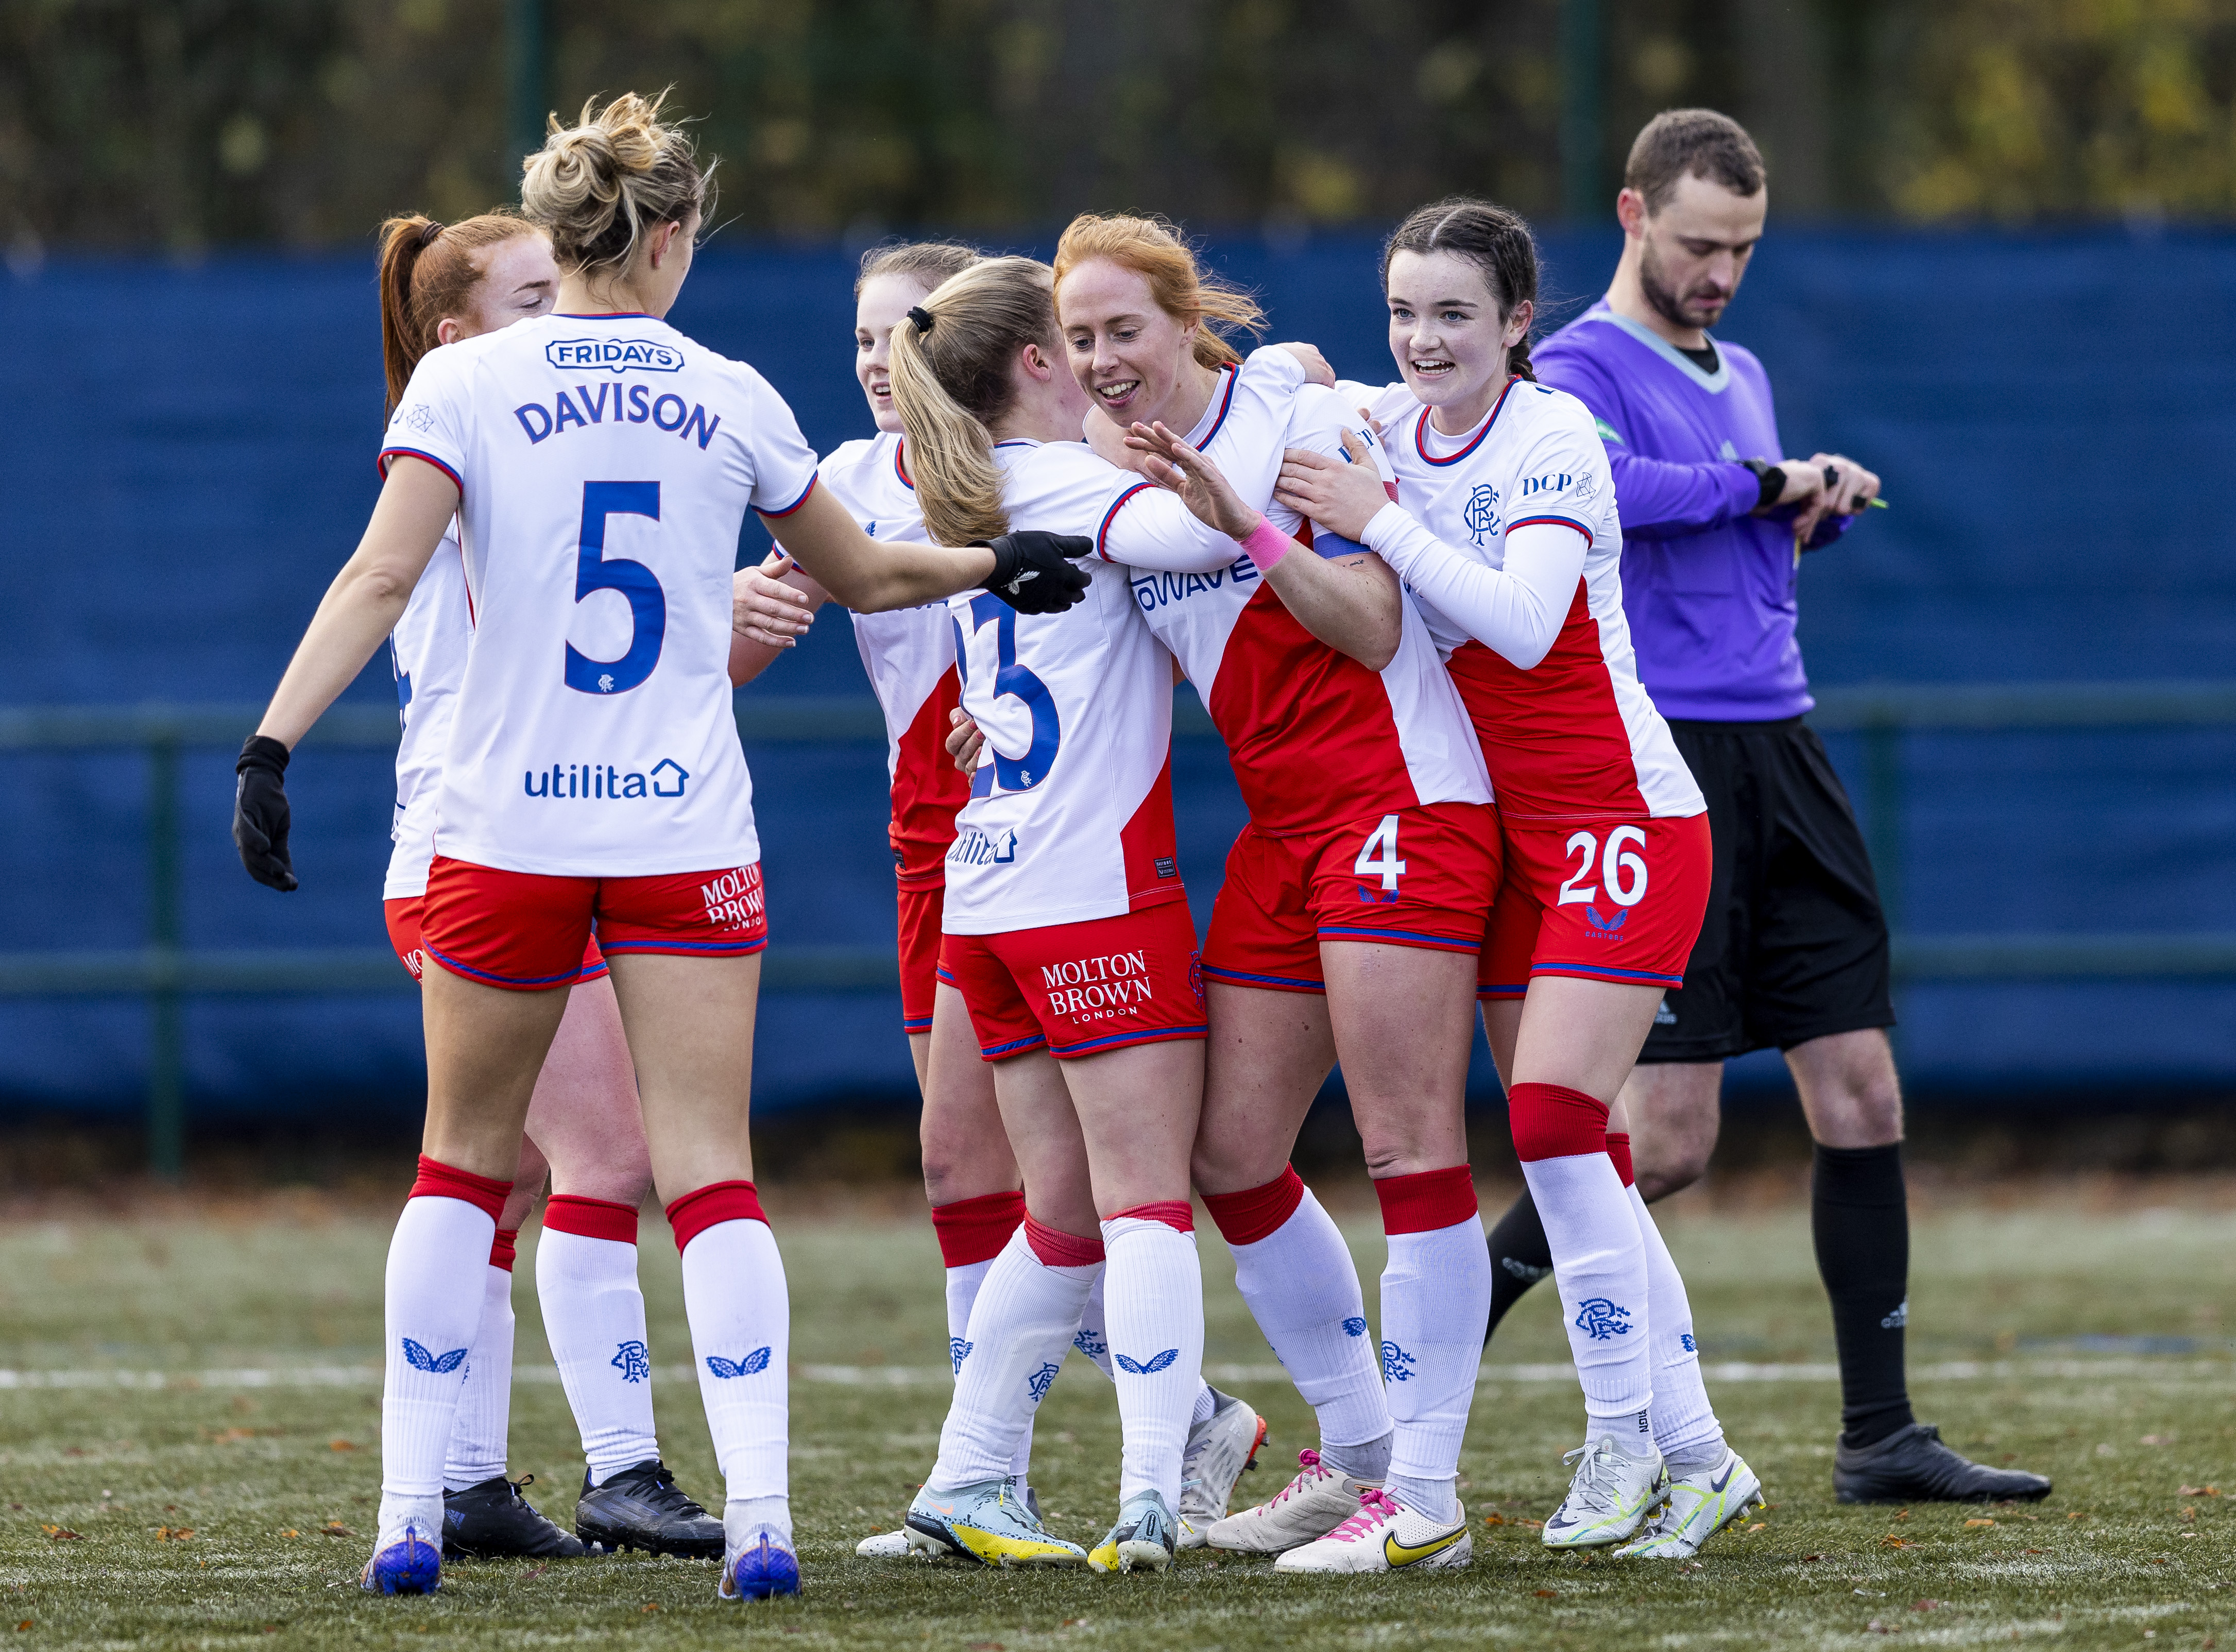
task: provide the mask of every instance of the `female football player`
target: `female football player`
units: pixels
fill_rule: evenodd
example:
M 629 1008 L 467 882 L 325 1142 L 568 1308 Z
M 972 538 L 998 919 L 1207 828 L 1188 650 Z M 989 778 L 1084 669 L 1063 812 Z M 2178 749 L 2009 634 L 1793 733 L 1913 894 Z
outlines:
M 1148 629 L 1121 570 L 1097 563 L 1085 602 L 1067 613 L 1035 619 L 974 596 L 950 599 L 963 706 L 988 739 L 947 859 L 940 979 L 959 991 L 1023 1175 L 1028 1215 L 986 1274 L 956 1354 L 957 1386 L 934 1471 L 907 1517 L 911 1543 L 925 1551 L 1008 1563 L 1163 1568 L 1175 1551 L 1183 1451 L 1200 1384 L 1202 1306 L 1186 1166 L 1201 1089 L 1203 1020 L 1194 939 L 1174 848 L 1169 773 L 1171 659 Z M 912 306 L 893 336 L 891 382 L 918 506 L 932 538 L 964 543 L 1022 526 L 1092 534 L 1122 477 L 1079 443 L 1087 398 L 1062 360 L 1047 266 L 1009 257 L 973 265 Z M 1119 1518 L 1092 1554 L 1048 1535 L 1007 1478 L 1023 1428 L 1056 1373 L 1106 1258 L 1106 1326 L 1124 1434 Z
M 583 1543 L 714 1557 L 720 1554 L 721 1524 L 681 1491 L 660 1461 L 653 1425 L 644 1303 L 636 1277 L 635 1214 L 651 1179 L 630 1059 L 604 961 L 592 941 L 531 1098 L 520 1162 L 497 1222 L 483 1319 L 472 1341 L 444 1478 L 445 1553 L 562 1557 L 582 1553 Z M 388 413 L 391 415 L 426 352 L 549 312 L 561 281 L 546 234 L 517 215 L 491 213 L 447 226 L 412 215 L 384 225 L 379 286 Z M 392 852 L 384 892 L 387 927 L 399 957 L 418 979 L 425 966 L 418 939 L 443 758 L 474 623 L 455 526 L 419 580 L 390 641 L 402 718 Z M 511 1269 L 517 1232 L 546 1176 L 553 1182 L 537 1252 L 537 1287 L 546 1331 L 580 1429 L 588 1466 L 573 1538 L 536 1513 L 503 1474 L 513 1333 Z
M 555 313 L 427 353 L 412 376 L 383 447 L 386 480 L 365 537 L 322 602 L 239 767 L 235 839 L 253 876 L 289 887 L 284 771 L 291 749 L 392 629 L 455 514 L 477 620 L 444 759 L 421 934 L 430 1094 L 422 1169 L 389 1253 L 382 1503 L 367 1588 L 422 1592 L 438 1587 L 441 1469 L 483 1293 L 479 1274 L 514 1171 L 528 1104 L 595 922 L 636 1068 L 649 1159 L 680 1247 L 703 1399 L 728 1491 L 720 1591 L 728 1599 L 797 1591 L 786 1474 L 787 1306 L 781 1263 L 753 1186 L 746 1125 L 754 1010 L 766 922 L 749 789 L 729 701 L 732 564 L 744 510 L 786 522 L 786 544 L 828 590 L 860 609 L 901 606 L 976 586 L 1058 609 L 1084 583 L 1056 543 L 1010 536 L 982 549 L 875 545 L 814 483 L 814 461 L 789 410 L 755 372 L 708 351 L 662 322 L 687 277 L 707 188 L 687 138 L 632 93 L 552 134 L 527 167 L 523 205 L 549 235 L 562 280 Z
M 1476 724 L 1499 797 L 1506 873 L 1480 967 L 1484 1025 L 1506 1083 L 1516 1148 L 1545 1224 L 1589 1422 L 1571 1490 L 1542 1535 L 1555 1549 L 1624 1543 L 1658 1504 L 1666 1453 L 1674 1483 L 1662 1519 L 1625 1553 L 1682 1555 L 1740 1512 L 1759 1486 L 1725 1443 L 1701 1384 L 1684 1286 L 1628 1176 L 1628 1133 L 1609 1134 L 1610 1111 L 1666 988 L 1678 985 L 1706 905 L 1710 852 L 1704 801 L 1635 673 L 1619 585 L 1620 526 L 1603 449 L 1588 409 L 1530 378 L 1527 346 L 1538 280 L 1535 245 L 1527 223 L 1490 203 L 1455 198 L 1417 210 L 1391 235 L 1382 259 L 1391 349 L 1403 381 L 1369 398 L 1400 478 L 1396 504 L 1341 465 L 1301 450 L 1288 456 L 1277 497 L 1294 509 L 1378 550 L 1420 597 Z
M 1230 852 L 1202 962 L 1212 1036 L 1193 1177 L 1236 1257 L 1238 1287 L 1321 1425 L 1321 1445 L 1279 1496 L 1210 1528 L 1213 1545 L 1283 1555 L 1282 1570 L 1315 1571 L 1464 1566 L 1472 1547 L 1456 1492 L 1458 1453 L 1481 1358 L 1467 1339 L 1488 1312 L 1490 1278 L 1466 1150 L 1463 1114 L 1477 956 L 1498 881 L 1498 839 L 1489 782 L 1466 713 L 1424 626 L 1384 563 L 1332 533 L 1300 550 L 1295 514 L 1273 498 L 1284 449 L 1307 448 L 1342 459 L 1347 408 L 1279 347 L 1240 359 L 1210 324 L 1254 324 L 1255 306 L 1205 277 L 1182 240 L 1154 220 L 1088 216 L 1074 220 L 1056 251 L 1058 312 L 1073 370 L 1095 405 L 1089 433 L 1126 457 L 1125 426 L 1179 432 L 1172 451 L 1222 475 L 1225 511 L 1207 510 L 1220 561 L 1202 562 L 1187 504 L 1144 479 L 1120 497 L 1102 523 L 1097 554 L 1134 568 L 1136 600 L 1195 685 L 1227 745 L 1251 819 Z M 1358 1275 L 1338 1231 L 1287 1162 L 1307 1109 L 1338 1057 L 1389 1235 L 1379 1348 L 1368 1334 Z M 1358 477 L 1379 490 L 1375 464 L 1362 461 Z

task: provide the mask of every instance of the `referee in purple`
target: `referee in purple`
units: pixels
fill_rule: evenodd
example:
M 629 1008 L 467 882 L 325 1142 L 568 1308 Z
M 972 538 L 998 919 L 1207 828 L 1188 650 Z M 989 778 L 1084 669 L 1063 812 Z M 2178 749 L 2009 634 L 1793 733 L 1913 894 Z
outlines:
M 1846 794 L 1805 714 L 1813 707 L 1795 635 L 1800 556 L 1840 539 L 1878 492 L 1879 478 L 1842 455 L 1785 458 L 1766 372 L 1753 354 L 1708 334 L 1736 293 L 1766 221 L 1766 168 L 1739 123 L 1708 109 L 1665 111 L 1639 134 L 1616 204 L 1625 248 L 1606 297 L 1533 352 L 1538 379 L 1578 397 L 1598 418 L 1622 522 L 1622 593 L 1641 676 L 1707 798 L 1714 846 L 1709 905 L 1680 989 L 1668 992 L 1622 1097 L 1631 1124 L 1639 1191 L 1650 1201 L 1689 1185 L 1703 1174 L 1718 1135 L 1724 1062 L 1771 1046 L 1785 1054 L 1814 1140 L 1812 1229 L 1818 1268 L 1832 1303 L 1844 1402 L 1833 1481 L 1841 1502 L 1980 1501 L 2047 1496 L 2048 1478 L 1968 1461 L 1913 1417 L 1905 1381 L 1909 1235 L 1901 1149 L 1903 1106 L 1891 1047 L 1890 944 L 1866 848 Z M 1493 1323 L 1551 1264 L 1542 1227 L 1526 1193 L 1492 1230 Z

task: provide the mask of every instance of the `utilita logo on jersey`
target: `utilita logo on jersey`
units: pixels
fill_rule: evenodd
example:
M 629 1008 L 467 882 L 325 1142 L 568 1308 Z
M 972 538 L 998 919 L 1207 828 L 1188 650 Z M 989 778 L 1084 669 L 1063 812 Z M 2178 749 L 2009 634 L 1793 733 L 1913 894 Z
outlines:
M 1077 959 L 1054 965 L 1042 965 L 1042 985 L 1053 1011 L 1077 1022 L 1091 1022 L 1140 1016 L 1140 1005 L 1154 998 L 1145 951 L 1134 951 Z
M 1009 829 L 993 836 L 973 826 L 961 828 L 945 859 L 958 865 L 975 866 L 1012 864 L 1016 859 L 1016 833 Z
M 681 352 L 670 346 L 643 339 L 589 338 L 550 341 L 545 347 L 546 360 L 554 367 L 569 370 L 602 369 L 616 373 L 635 371 L 675 372 L 685 364 Z
M 556 764 L 523 775 L 523 791 L 528 797 L 559 800 L 629 800 L 648 798 L 672 800 L 684 797 L 690 774 L 672 759 L 661 759 L 645 772 L 625 771 L 612 764 Z

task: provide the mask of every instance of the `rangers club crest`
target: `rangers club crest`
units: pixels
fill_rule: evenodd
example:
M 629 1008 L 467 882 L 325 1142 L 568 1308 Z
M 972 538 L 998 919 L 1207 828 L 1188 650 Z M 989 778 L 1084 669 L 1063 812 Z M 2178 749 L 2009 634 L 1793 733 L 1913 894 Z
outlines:
M 1470 532 L 1473 543 L 1481 546 L 1488 536 L 1496 531 L 1499 524 L 1497 510 L 1500 496 L 1496 487 L 1487 483 L 1475 487 L 1465 507 L 1463 519 Z
M 1631 1316 L 1630 1312 L 1604 1298 L 1595 1297 L 1582 1301 L 1574 1324 L 1595 1340 L 1606 1340 L 1628 1333 L 1632 1328 L 1627 1322 Z

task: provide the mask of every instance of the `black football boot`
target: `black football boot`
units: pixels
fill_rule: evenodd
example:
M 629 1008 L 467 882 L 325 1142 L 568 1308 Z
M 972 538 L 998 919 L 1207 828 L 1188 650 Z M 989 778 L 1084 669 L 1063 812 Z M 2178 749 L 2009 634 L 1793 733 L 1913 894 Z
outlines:
M 536 1510 L 522 1493 L 535 1479 L 531 1474 L 515 1483 L 500 1475 L 457 1491 L 444 1491 L 443 1558 L 576 1558 L 589 1552 L 582 1543 Z
M 610 1475 L 602 1485 L 590 1486 L 588 1477 L 575 1514 L 576 1535 L 594 1550 L 635 1549 L 659 1555 L 721 1559 L 725 1545 L 723 1523 L 676 1487 L 674 1474 L 657 1459 L 650 1459 Z
M 1913 1423 L 1870 1447 L 1857 1449 L 1841 1444 L 1835 1453 L 1834 1480 L 1837 1500 L 1845 1503 L 1894 1504 L 1949 1502 L 2036 1501 L 2047 1497 L 2053 1488 L 2050 1479 L 2028 1471 L 1991 1468 L 1970 1461 L 1941 1441 L 1937 1425 Z

